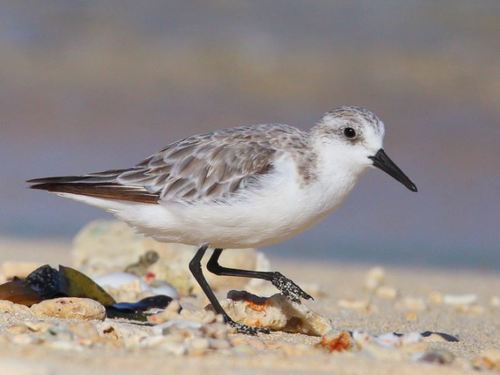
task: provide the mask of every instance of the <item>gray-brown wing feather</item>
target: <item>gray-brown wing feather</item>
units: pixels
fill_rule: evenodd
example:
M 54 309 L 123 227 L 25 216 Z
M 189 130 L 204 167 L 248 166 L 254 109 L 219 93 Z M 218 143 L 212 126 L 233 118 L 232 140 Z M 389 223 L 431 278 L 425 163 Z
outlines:
M 257 139 L 250 129 L 243 128 L 238 132 L 234 131 L 227 134 L 220 132 L 191 137 L 179 142 L 172 144 L 160 152 L 150 157 L 132 169 L 123 172 L 117 176 L 116 181 L 123 185 L 130 186 L 141 186 L 150 193 L 159 194 L 160 201 L 176 201 L 189 203 L 200 200 L 208 200 L 212 201 L 227 198 L 249 184 L 256 183 L 259 176 L 269 172 L 278 150 L 263 139 Z
M 173 201 L 190 203 L 201 200 L 215 201 L 228 198 L 249 185 L 258 185 L 259 178 L 270 172 L 277 157 L 287 150 L 304 148 L 305 135 L 297 129 L 286 125 L 274 124 L 267 124 L 222 130 L 206 134 L 193 136 L 171 144 L 158 153 L 153 155 L 130 169 L 112 170 L 80 176 L 58 177 L 30 180 L 31 188 L 85 195 L 104 198 L 149 203 L 156 203 L 160 201 Z

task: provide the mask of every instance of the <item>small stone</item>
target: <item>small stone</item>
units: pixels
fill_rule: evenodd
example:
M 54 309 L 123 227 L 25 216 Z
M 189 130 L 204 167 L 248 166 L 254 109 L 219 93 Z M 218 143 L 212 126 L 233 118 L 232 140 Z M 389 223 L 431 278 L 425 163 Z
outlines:
M 398 292 L 395 287 L 387 286 L 380 286 L 376 291 L 376 296 L 383 299 L 392 300 L 396 298 L 398 294 Z
M 473 368 L 484 370 L 500 371 L 500 349 L 496 348 L 492 348 L 484 351 L 477 357 L 472 361 Z
M 370 291 L 374 291 L 384 283 L 385 279 L 385 270 L 381 267 L 374 267 L 368 271 L 365 281 L 365 288 Z
M 14 303 L 10 301 L 4 300 L 0 300 L 0 313 L 5 314 L 10 314 L 20 319 L 25 319 L 31 317 L 33 315 L 29 307 L 28 307 L 24 305 Z
M 35 316 L 45 318 L 75 319 L 86 320 L 104 320 L 106 316 L 106 310 L 99 302 L 86 298 L 64 297 L 61 298 L 46 300 L 32 306 L 31 311 Z

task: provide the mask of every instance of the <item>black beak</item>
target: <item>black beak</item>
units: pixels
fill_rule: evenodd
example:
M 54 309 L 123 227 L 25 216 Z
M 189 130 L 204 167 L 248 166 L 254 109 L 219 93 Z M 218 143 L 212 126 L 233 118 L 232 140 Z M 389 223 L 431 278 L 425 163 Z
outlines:
M 375 156 L 368 157 L 373 161 L 373 165 L 378 168 L 385 172 L 400 182 L 410 190 L 416 193 L 418 190 L 416 186 L 402 171 L 387 155 L 383 149 L 380 149 Z

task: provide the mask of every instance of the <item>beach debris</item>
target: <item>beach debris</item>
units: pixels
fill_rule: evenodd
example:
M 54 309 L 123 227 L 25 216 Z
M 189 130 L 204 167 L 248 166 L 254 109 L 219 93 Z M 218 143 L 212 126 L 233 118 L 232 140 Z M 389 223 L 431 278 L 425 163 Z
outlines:
M 450 294 L 446 294 L 443 296 L 443 300 L 444 304 L 454 306 L 463 306 L 470 305 L 476 303 L 478 298 L 476 294 L 464 294 L 458 295 Z
M 491 348 L 486 350 L 485 350 L 478 356 L 472 360 L 472 365 L 475 369 L 484 370 L 500 371 L 500 348 Z
M 92 320 L 103 320 L 106 316 L 106 311 L 105 307 L 95 300 L 87 298 L 61 297 L 63 298 L 58 298 L 45 300 L 31 306 L 31 310 L 35 316 L 42 318 L 51 317 L 49 318 L 69 319 Z
M 154 295 L 154 292 L 167 292 L 174 295 L 173 288 L 167 285 L 160 287 L 152 288 L 144 284 L 150 295 L 132 303 L 125 302 L 119 303 L 99 285 L 83 273 L 69 267 L 61 266 L 57 270 L 45 264 L 32 272 L 24 280 L 18 279 L 0 285 L 0 299 L 28 306 L 36 306 L 34 310 L 36 316 L 45 317 L 50 316 L 71 319 L 67 317 L 77 313 L 72 310 L 82 309 L 83 319 L 100 319 L 102 309 L 110 317 L 146 321 L 148 315 L 166 307 L 173 300 L 171 296 L 160 294 Z M 132 278 L 137 281 L 138 277 L 131 274 L 122 273 L 115 277 L 102 278 L 106 281 L 128 281 Z M 89 300 L 95 301 L 101 308 L 91 304 Z M 73 297 L 68 299 L 58 297 Z M 75 315 L 75 319 L 79 318 Z
M 223 307 L 236 322 L 261 328 L 266 328 L 275 331 L 283 331 L 293 333 L 300 333 L 315 336 L 321 336 L 331 330 L 331 322 L 327 319 L 312 311 L 305 305 L 289 301 L 286 297 L 281 294 L 275 294 L 270 297 L 260 297 L 244 291 L 239 291 L 231 290 L 227 295 L 227 299 L 221 302 Z
M 198 285 L 191 274 L 188 265 L 197 249 L 195 246 L 170 243 L 163 243 L 137 233 L 129 226 L 123 222 L 112 220 L 98 220 L 90 223 L 80 230 L 75 238 L 72 250 L 73 265 L 92 277 L 117 272 L 122 272 L 132 266 L 133 273 L 137 273 L 141 276 L 150 284 L 154 281 L 163 281 L 174 287 L 180 296 L 185 296 L 195 293 L 202 293 Z M 223 265 L 227 267 L 251 270 L 270 271 L 269 261 L 264 254 L 253 249 L 228 249 L 222 253 L 220 260 Z M 268 284 L 264 280 L 250 279 L 234 277 L 224 277 L 207 274 L 208 281 L 214 290 L 241 288 L 246 289 L 248 285 L 253 290 L 257 291 L 259 286 Z M 158 253 L 158 260 L 147 267 L 139 259 L 149 253 Z

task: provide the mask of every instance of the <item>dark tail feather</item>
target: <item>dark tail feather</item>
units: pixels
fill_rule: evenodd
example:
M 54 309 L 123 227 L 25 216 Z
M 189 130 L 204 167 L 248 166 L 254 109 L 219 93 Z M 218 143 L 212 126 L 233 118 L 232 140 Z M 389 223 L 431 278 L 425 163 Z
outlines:
M 148 192 L 143 186 L 129 186 L 120 184 L 116 181 L 117 171 L 106 172 L 82 176 L 68 176 L 40 178 L 28 180 L 31 189 L 43 190 L 58 193 L 65 193 L 95 197 L 97 198 L 136 202 L 141 203 L 157 203 L 160 195 Z

